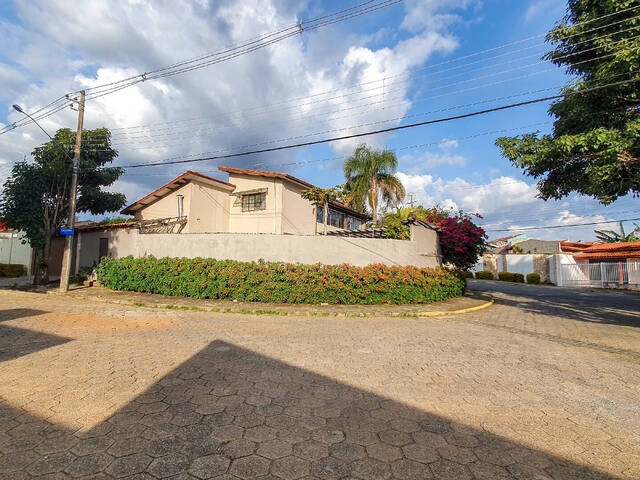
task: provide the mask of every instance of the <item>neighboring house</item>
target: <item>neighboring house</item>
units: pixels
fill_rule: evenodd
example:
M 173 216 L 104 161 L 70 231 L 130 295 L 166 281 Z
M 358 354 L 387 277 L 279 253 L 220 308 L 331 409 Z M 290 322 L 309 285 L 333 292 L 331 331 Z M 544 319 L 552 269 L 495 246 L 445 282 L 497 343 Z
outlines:
M 313 188 L 313 185 L 288 174 L 226 167 L 218 167 L 221 172 L 229 173 L 229 181 L 225 182 L 193 171 L 188 171 L 122 210 L 123 214 L 133 215 L 136 221 L 146 222 L 161 221 L 180 225 L 179 233 L 253 233 L 313 235 L 322 231 L 322 211 L 301 196 L 303 190 Z M 328 224 L 330 229 L 347 229 L 356 230 L 363 227 L 371 217 L 351 209 L 339 202 L 331 202 L 329 206 Z
M 636 262 L 640 262 L 640 241 L 634 242 L 608 243 L 593 244 L 586 248 L 582 249 L 582 253 L 575 255 L 575 259 L 577 263 L 608 263 L 613 262 L 617 263 Z
M 636 289 L 640 288 L 640 241 L 635 242 L 603 243 L 596 243 L 578 249 L 574 254 L 564 256 L 570 258 L 560 259 L 563 264 L 558 266 L 558 285 L 585 287 L 631 288 Z
M 487 242 L 487 246 L 492 253 L 498 253 L 504 249 L 509 247 L 515 243 L 527 239 L 526 234 L 518 234 L 515 235 L 499 238 Z

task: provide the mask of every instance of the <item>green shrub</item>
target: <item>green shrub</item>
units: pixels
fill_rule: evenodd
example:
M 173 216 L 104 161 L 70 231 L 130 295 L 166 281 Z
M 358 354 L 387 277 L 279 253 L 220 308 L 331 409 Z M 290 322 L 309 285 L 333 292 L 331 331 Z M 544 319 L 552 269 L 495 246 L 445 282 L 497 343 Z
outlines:
M 27 270 L 26 266 L 19 264 L 0 264 L 0 277 L 4 277 L 13 278 L 19 277 L 27 275 Z
M 466 286 L 465 279 L 458 274 L 442 268 L 392 267 L 381 265 L 358 267 L 346 265 L 330 266 L 259 262 L 241 262 L 229 260 L 143 257 L 136 259 L 131 256 L 119 259 L 104 257 L 96 269 L 99 282 L 108 289 L 155 293 L 172 296 L 264 302 L 310 304 L 407 304 L 439 301 L 464 294 Z
M 494 276 L 492 272 L 490 271 L 483 270 L 481 271 L 477 271 L 474 278 L 478 279 L 493 280 Z
M 524 283 L 524 275 L 519 273 L 505 272 L 499 272 L 498 275 L 498 279 L 502 281 L 508 281 L 513 282 Z
M 464 278 L 474 278 L 474 276 L 473 272 L 469 271 L 464 271 L 463 274 Z
M 526 275 L 526 282 L 529 284 L 540 284 L 541 280 L 541 278 L 540 274 L 536 273 L 531 273 Z

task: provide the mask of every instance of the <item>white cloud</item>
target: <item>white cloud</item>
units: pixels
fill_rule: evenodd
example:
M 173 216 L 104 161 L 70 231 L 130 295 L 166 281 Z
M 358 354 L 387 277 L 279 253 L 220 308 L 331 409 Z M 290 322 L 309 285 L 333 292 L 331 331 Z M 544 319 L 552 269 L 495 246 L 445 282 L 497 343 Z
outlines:
M 458 141 L 454 140 L 444 139 L 440 143 L 438 152 L 425 152 L 417 157 L 411 154 L 403 155 L 399 160 L 401 167 L 406 168 L 410 165 L 409 173 L 418 173 L 426 170 L 429 171 L 441 166 L 462 166 L 466 164 L 466 159 L 464 156 L 451 152 L 458 147 Z
M 308 132 L 356 132 L 348 127 L 403 116 L 411 105 L 407 95 L 409 83 L 401 82 L 385 86 L 369 84 L 362 93 L 317 103 L 312 100 L 342 95 L 344 86 L 373 81 L 383 76 L 400 75 L 428 60 L 435 53 L 448 54 L 459 45 L 448 30 L 447 10 L 466 7 L 467 1 L 431 2 L 427 11 L 417 2 L 408 2 L 406 18 L 420 14 L 420 23 L 410 19 L 402 23 L 409 33 L 397 41 L 383 33 L 390 43 L 381 49 L 367 46 L 376 35 L 350 35 L 347 23 L 311 32 L 221 64 L 160 81 L 147 82 L 86 103 L 85 128 L 111 127 L 115 146 L 120 151 L 120 165 L 225 150 L 287 138 L 321 138 Z M 222 0 L 214 2 L 179 3 L 168 0 L 143 2 L 108 0 L 86 3 L 81 10 L 65 0 L 17 1 L 16 12 L 23 25 L 0 23 L 0 35 L 11 63 L 0 65 L 0 77 L 6 87 L 0 90 L 0 98 L 10 103 L 19 103 L 28 111 L 34 111 L 65 92 L 97 85 L 237 43 L 297 22 L 305 3 L 288 0 Z M 10 165 L 45 140 L 37 127 L 31 126 L 5 134 L 0 145 L 0 164 Z M 120 185 L 135 182 L 146 192 L 187 167 L 165 167 L 165 177 L 158 177 L 159 168 L 147 176 L 125 177 Z M 290 163 L 297 153 L 291 151 L 231 160 L 234 165 Z M 60 127 L 75 128 L 76 112 L 65 110 L 40 122 L 51 133 Z M 179 121 L 187 118 L 200 120 L 126 131 L 122 127 Z M 343 142 L 330 146 L 338 153 L 350 152 L 357 142 Z M 218 163 L 188 164 L 190 168 L 214 173 Z M 281 105 L 286 99 L 307 97 L 322 92 L 332 93 L 294 102 L 290 108 Z M 10 111 L 9 122 L 23 118 L 18 113 Z M 372 143 L 380 147 L 387 137 L 380 136 Z M 273 105 L 268 112 L 255 106 Z M 448 160 L 433 158 L 435 164 Z M 364 109 L 363 104 L 379 101 Z M 126 186 L 131 196 L 136 191 Z
M 402 26 L 410 31 L 417 31 L 425 29 L 440 29 L 445 28 L 454 23 L 461 20 L 459 15 L 451 13 L 451 10 L 460 9 L 465 9 L 470 6 L 480 4 L 479 0 L 405 0 L 407 10 L 407 14 L 403 22 Z M 442 13 L 443 7 L 446 7 L 446 11 Z
M 563 6 L 563 2 L 559 2 L 556 0 L 533 0 L 530 4 L 526 11 L 525 16 L 525 21 L 529 22 L 536 18 L 544 13 L 555 12 L 560 10 Z

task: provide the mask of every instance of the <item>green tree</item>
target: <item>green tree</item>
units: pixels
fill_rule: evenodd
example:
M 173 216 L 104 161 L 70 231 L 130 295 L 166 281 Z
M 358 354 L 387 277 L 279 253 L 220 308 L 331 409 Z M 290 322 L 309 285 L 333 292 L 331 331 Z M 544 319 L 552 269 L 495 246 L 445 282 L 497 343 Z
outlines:
M 384 235 L 387 238 L 393 239 L 408 240 L 410 237 L 410 230 L 409 226 L 402 223 L 412 216 L 416 216 L 418 218 L 425 219 L 416 214 L 416 211 L 409 207 L 399 207 L 393 212 L 386 212 L 381 222 L 383 227 Z
M 388 150 L 375 150 L 362 143 L 354 152 L 346 161 L 344 167 L 344 175 L 346 179 L 346 189 L 353 193 L 353 202 L 356 206 L 368 203 L 371 209 L 374 223 L 378 223 L 379 204 L 380 198 L 386 206 L 397 206 L 405 196 L 405 191 L 401 182 L 395 175 L 399 163 L 394 153 Z
M 329 203 L 334 201 L 339 198 L 341 190 L 340 187 L 323 188 L 317 187 L 313 187 L 313 188 L 301 191 L 301 196 L 309 201 L 317 207 L 323 209 L 323 220 L 324 230 L 323 234 L 327 235 L 327 221 L 328 217 Z
M 595 233 L 598 240 L 608 243 L 631 242 L 640 241 L 640 227 L 637 223 L 633 223 L 634 227 L 635 227 L 633 231 L 628 234 L 626 234 L 623 226 L 623 222 L 620 222 L 620 233 L 612 230 L 595 230 Z
M 72 169 L 73 146 L 75 141 L 75 133 L 68 129 L 59 129 L 52 140 L 34 149 L 32 153 L 33 161 L 22 160 L 13 165 L 10 175 L 5 182 L 0 201 L 0 217 L 9 227 L 23 232 L 31 247 L 36 250 L 38 259 L 35 282 L 48 282 L 47 268 L 51 249 L 51 241 L 59 229 L 65 225 L 68 215 L 68 207 Z M 113 161 L 118 154 L 111 146 L 109 129 L 83 130 L 83 143 L 88 146 L 82 148 L 79 163 L 77 213 L 87 212 L 96 215 L 118 210 L 124 205 L 126 200 L 123 194 L 103 191 L 102 188 L 112 185 L 124 171 L 119 167 L 104 167 Z
M 640 39 L 637 34 L 640 23 L 636 10 L 625 10 L 637 4 L 637 0 L 569 0 L 567 15 L 560 24 L 548 33 L 547 40 L 556 47 L 544 57 L 557 65 L 565 67 L 568 73 L 578 76 L 578 80 L 565 87 L 562 98 L 551 105 L 549 112 L 555 119 L 552 134 L 542 135 L 532 133 L 514 137 L 499 138 L 496 142 L 504 156 L 530 176 L 538 179 L 539 196 L 544 199 L 560 199 L 575 191 L 598 199 L 602 204 L 608 204 L 629 193 L 636 195 L 640 192 L 640 84 L 637 80 L 640 75 Z M 579 92 L 626 80 L 630 81 L 584 93 Z

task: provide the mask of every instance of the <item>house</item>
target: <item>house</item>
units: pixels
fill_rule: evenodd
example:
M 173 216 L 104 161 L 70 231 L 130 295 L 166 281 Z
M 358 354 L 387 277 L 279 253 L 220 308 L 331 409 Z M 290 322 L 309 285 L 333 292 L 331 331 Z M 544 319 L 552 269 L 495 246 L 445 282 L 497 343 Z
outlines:
M 608 243 L 597 243 L 582 249 L 581 253 L 574 256 L 577 263 L 615 263 L 640 262 L 640 241 L 634 242 Z
M 176 226 L 179 233 L 251 233 L 313 235 L 322 231 L 323 212 L 301 196 L 301 192 L 315 186 L 288 174 L 220 166 L 219 170 L 228 174 L 228 181 L 224 181 L 193 171 L 188 171 L 123 209 L 121 213 L 131 215 L 144 226 L 159 222 Z M 329 229 L 343 229 L 356 230 L 362 228 L 371 217 L 366 214 L 360 213 L 336 201 L 329 204 L 328 221 Z
M 442 265 L 438 228 L 423 222 L 415 222 L 409 225 L 411 235 L 409 241 L 381 238 L 364 229 L 371 216 L 356 211 L 339 202 L 330 202 L 328 214 L 329 231 L 337 235 L 318 235 L 323 229 L 323 211 L 301 196 L 303 190 L 313 188 L 312 184 L 288 174 L 226 167 L 218 167 L 229 176 L 225 182 L 190 170 L 126 207 L 121 213 L 134 216 L 130 221 L 122 223 L 85 225 L 77 228 L 77 252 L 75 259 L 76 270 L 95 265 L 105 256 L 119 258 L 130 255 L 137 257 L 152 255 L 158 257 L 215 258 L 242 261 L 270 261 L 309 264 L 319 263 L 329 265 L 348 264 L 359 266 L 378 264 L 429 267 Z
M 568 286 L 589 287 L 628 288 L 636 289 L 640 288 L 640 241 L 634 242 L 604 243 L 595 243 L 578 248 L 575 253 L 564 256 L 558 263 L 558 285 Z
M 525 240 L 527 238 L 526 234 L 518 234 L 499 238 L 487 242 L 487 246 L 493 253 L 497 253 L 519 241 Z

